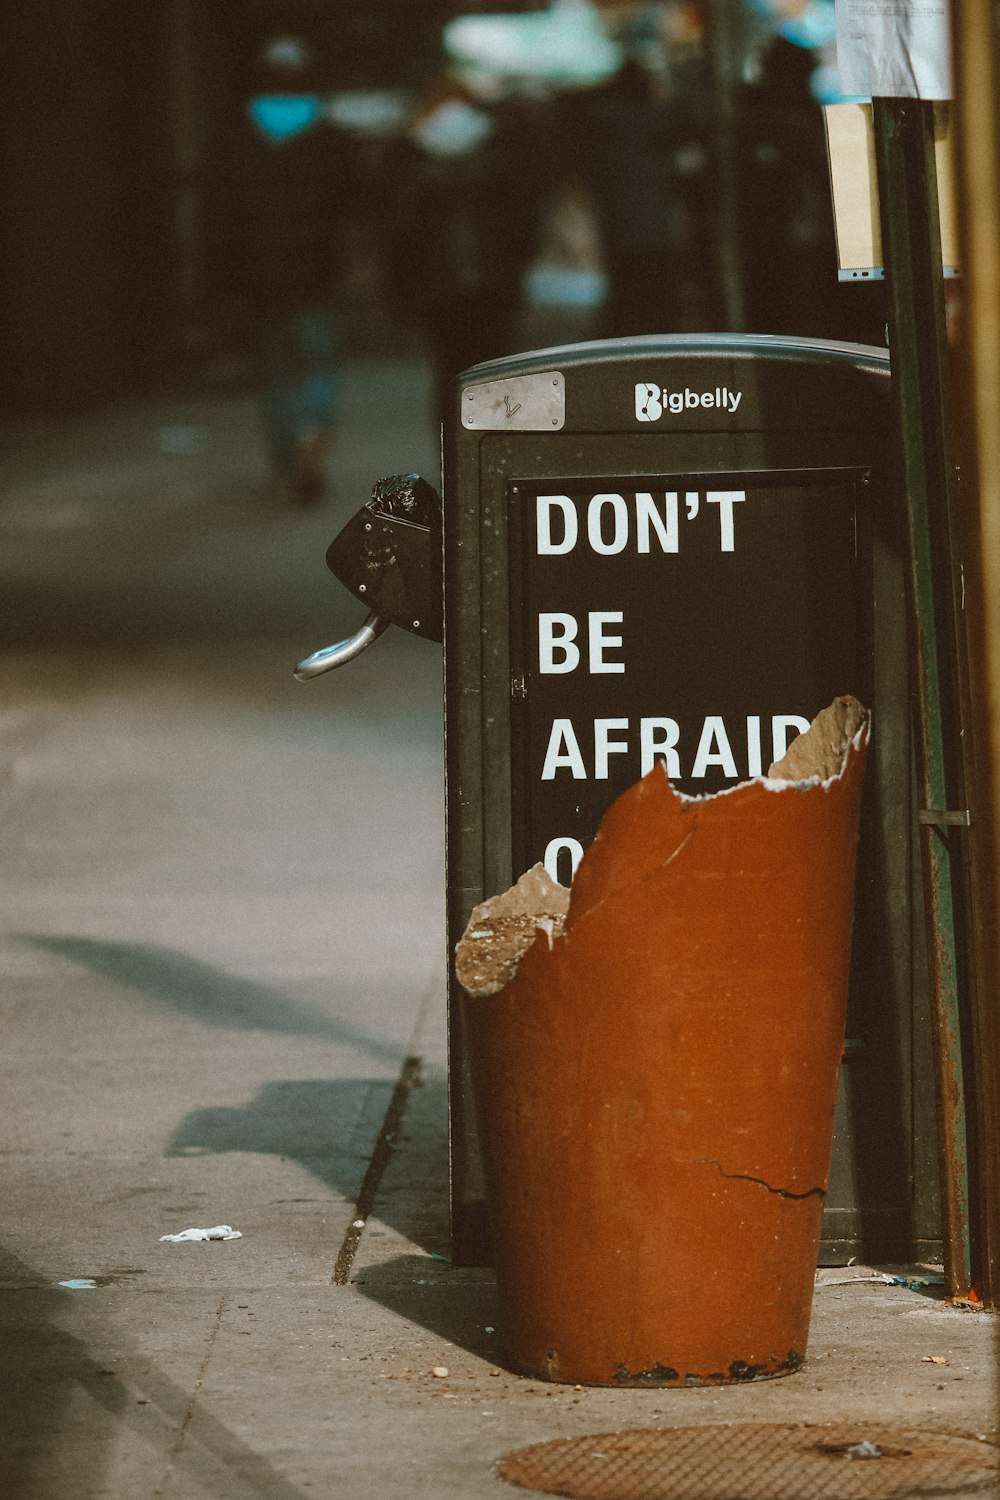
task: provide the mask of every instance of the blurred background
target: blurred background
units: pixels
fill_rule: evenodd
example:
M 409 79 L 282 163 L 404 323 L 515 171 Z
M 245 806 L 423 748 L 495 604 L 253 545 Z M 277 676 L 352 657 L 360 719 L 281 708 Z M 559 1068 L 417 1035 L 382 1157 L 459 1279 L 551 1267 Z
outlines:
M 233 180 L 233 131 L 254 99 L 279 94 L 318 101 L 333 164 L 272 195 L 269 207 L 291 219 L 322 206 L 328 245 L 328 295 L 336 301 L 341 356 L 480 358 L 574 338 L 624 333 L 730 329 L 885 341 L 878 288 L 838 285 L 820 102 L 837 99 L 831 0 L 553 0 L 552 4 L 466 0 L 168 0 L 126 9 L 103 0 L 39 0 L 8 15 L 0 67 L 0 409 L 9 413 L 62 413 L 183 383 L 219 390 L 249 387 L 267 267 L 248 268 L 239 234 L 261 234 L 243 182 Z M 479 338 L 443 340 L 440 323 L 499 308 Z M 265 49 L 283 40 L 299 44 L 305 68 L 264 70 Z M 273 249 L 271 279 L 283 276 L 279 249 Z

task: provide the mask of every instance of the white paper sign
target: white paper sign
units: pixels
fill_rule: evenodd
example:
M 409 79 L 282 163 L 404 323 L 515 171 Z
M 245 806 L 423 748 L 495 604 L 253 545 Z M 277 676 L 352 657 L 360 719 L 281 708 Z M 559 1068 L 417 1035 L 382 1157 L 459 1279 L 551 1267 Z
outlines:
M 939 100 L 952 98 L 949 16 L 947 0 L 835 0 L 838 69 L 842 94 L 869 97 L 913 97 Z

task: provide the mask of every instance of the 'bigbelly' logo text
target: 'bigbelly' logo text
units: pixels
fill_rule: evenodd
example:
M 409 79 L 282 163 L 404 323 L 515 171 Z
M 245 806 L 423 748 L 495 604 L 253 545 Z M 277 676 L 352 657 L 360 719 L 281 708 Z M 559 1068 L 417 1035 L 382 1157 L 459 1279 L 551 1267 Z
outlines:
M 638 382 L 635 387 L 635 415 L 639 422 L 655 422 L 668 413 L 677 415 L 686 410 L 701 409 L 718 409 L 733 415 L 741 404 L 742 392 L 734 392 L 725 386 L 705 391 L 696 391 L 686 387 L 682 390 L 669 390 L 647 382 Z

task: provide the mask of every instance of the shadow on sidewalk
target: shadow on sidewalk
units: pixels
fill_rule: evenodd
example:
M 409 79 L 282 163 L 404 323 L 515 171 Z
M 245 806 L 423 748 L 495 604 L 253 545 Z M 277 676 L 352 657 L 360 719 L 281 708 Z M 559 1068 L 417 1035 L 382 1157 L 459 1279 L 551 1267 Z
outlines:
M 452 1268 L 435 1261 L 431 1272 L 425 1256 L 403 1255 L 381 1265 L 366 1268 L 351 1280 L 351 1286 L 371 1301 L 473 1355 L 497 1365 L 504 1363 L 495 1278 L 491 1268 Z
M 162 1493 L 175 1471 L 215 1500 L 304 1500 L 304 1493 L 197 1404 L 197 1384 L 182 1389 L 145 1356 L 115 1351 L 113 1369 L 99 1357 L 91 1343 L 61 1325 L 77 1320 L 93 1326 L 101 1292 L 68 1292 L 49 1286 L 31 1266 L 0 1247 L 0 1279 L 9 1285 L 0 1295 L 0 1325 L 3 1333 L 5 1364 L 0 1412 L 0 1491 L 7 1500 L 41 1500 L 47 1493 L 106 1494 L 113 1456 L 120 1466 L 124 1429 L 133 1452 L 132 1465 L 142 1465 L 149 1480 L 142 1491 Z M 90 1400 L 74 1411 L 80 1393 Z M 90 1298 L 84 1308 L 74 1301 L 80 1297 Z M 225 1305 L 220 1302 L 216 1325 Z
M 260 1030 L 281 1035 L 310 1036 L 353 1047 L 397 1070 L 403 1059 L 403 1049 L 361 1027 L 319 1015 L 278 990 L 251 980 L 232 976 L 219 969 L 174 949 L 143 943 L 121 943 L 80 937 L 18 932 L 11 936 L 39 950 L 81 965 L 126 990 L 136 990 L 149 1000 L 208 1025 L 236 1030 Z
M 406 1061 L 403 1050 L 363 1027 L 321 1015 L 267 985 L 233 976 L 177 951 L 153 945 L 21 932 L 13 936 L 37 949 L 79 964 L 113 983 L 121 992 L 136 991 L 144 998 L 210 1026 L 233 1030 L 308 1037 L 339 1047 L 352 1047 L 386 1070 L 382 1077 L 277 1080 L 261 1087 L 249 1105 L 197 1109 L 180 1122 L 164 1153 L 173 1157 L 236 1152 L 274 1156 L 298 1162 L 327 1187 L 349 1202 L 355 1201 L 374 1143 L 381 1143 L 387 1111 Z M 446 1179 L 447 1082 L 437 1076 L 416 1082 L 423 1096 L 419 1122 L 406 1121 L 400 1141 L 416 1131 L 423 1135 L 423 1157 L 441 1157 L 441 1172 Z M 379 1199 L 379 1214 L 387 1224 L 431 1252 L 446 1242 L 447 1229 L 421 1221 L 411 1194 L 387 1194 Z M 387 1161 L 396 1151 L 396 1139 L 384 1141 Z
M 296 1162 L 348 1203 L 357 1202 L 366 1164 L 384 1154 L 384 1165 L 413 1132 L 441 1138 L 430 1140 L 431 1151 L 440 1144 L 441 1169 L 446 1177 L 446 1085 L 440 1079 L 417 1084 L 427 1095 L 420 1113 L 440 1118 L 440 1130 L 431 1130 L 404 1117 L 399 1134 L 388 1138 L 384 1123 L 396 1088 L 396 1079 L 280 1080 L 263 1085 L 247 1107 L 209 1107 L 192 1112 L 178 1125 L 164 1154 L 171 1157 L 237 1152 L 270 1155 Z M 411 1191 L 377 1193 L 378 1220 L 430 1254 L 447 1245 L 447 1225 L 436 1215 L 421 1214 L 422 1194 Z

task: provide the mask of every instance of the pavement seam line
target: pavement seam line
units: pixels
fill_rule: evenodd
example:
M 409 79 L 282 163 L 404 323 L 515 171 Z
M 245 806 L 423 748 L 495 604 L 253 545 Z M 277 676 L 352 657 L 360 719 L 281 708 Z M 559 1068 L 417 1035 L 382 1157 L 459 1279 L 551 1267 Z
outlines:
M 422 1044 L 424 1030 L 430 1016 L 433 1005 L 440 991 L 440 983 L 436 977 L 426 988 L 418 1010 L 409 1044 L 411 1050 L 409 1055 L 415 1055 Z
M 347 1285 L 354 1259 L 383 1175 L 394 1153 L 402 1120 L 412 1089 L 422 1082 L 422 1056 L 410 1055 L 405 1059 L 384 1117 L 355 1205 L 353 1220 L 344 1236 L 335 1264 L 331 1280 L 334 1285 Z
M 190 1398 L 179 1428 L 177 1439 L 172 1452 L 168 1466 L 160 1486 L 155 1493 L 159 1497 L 165 1496 L 172 1480 L 175 1464 L 184 1444 L 188 1428 L 192 1419 L 212 1355 L 226 1305 L 226 1299 L 224 1296 L 219 1304 L 204 1356 L 198 1370 Z

